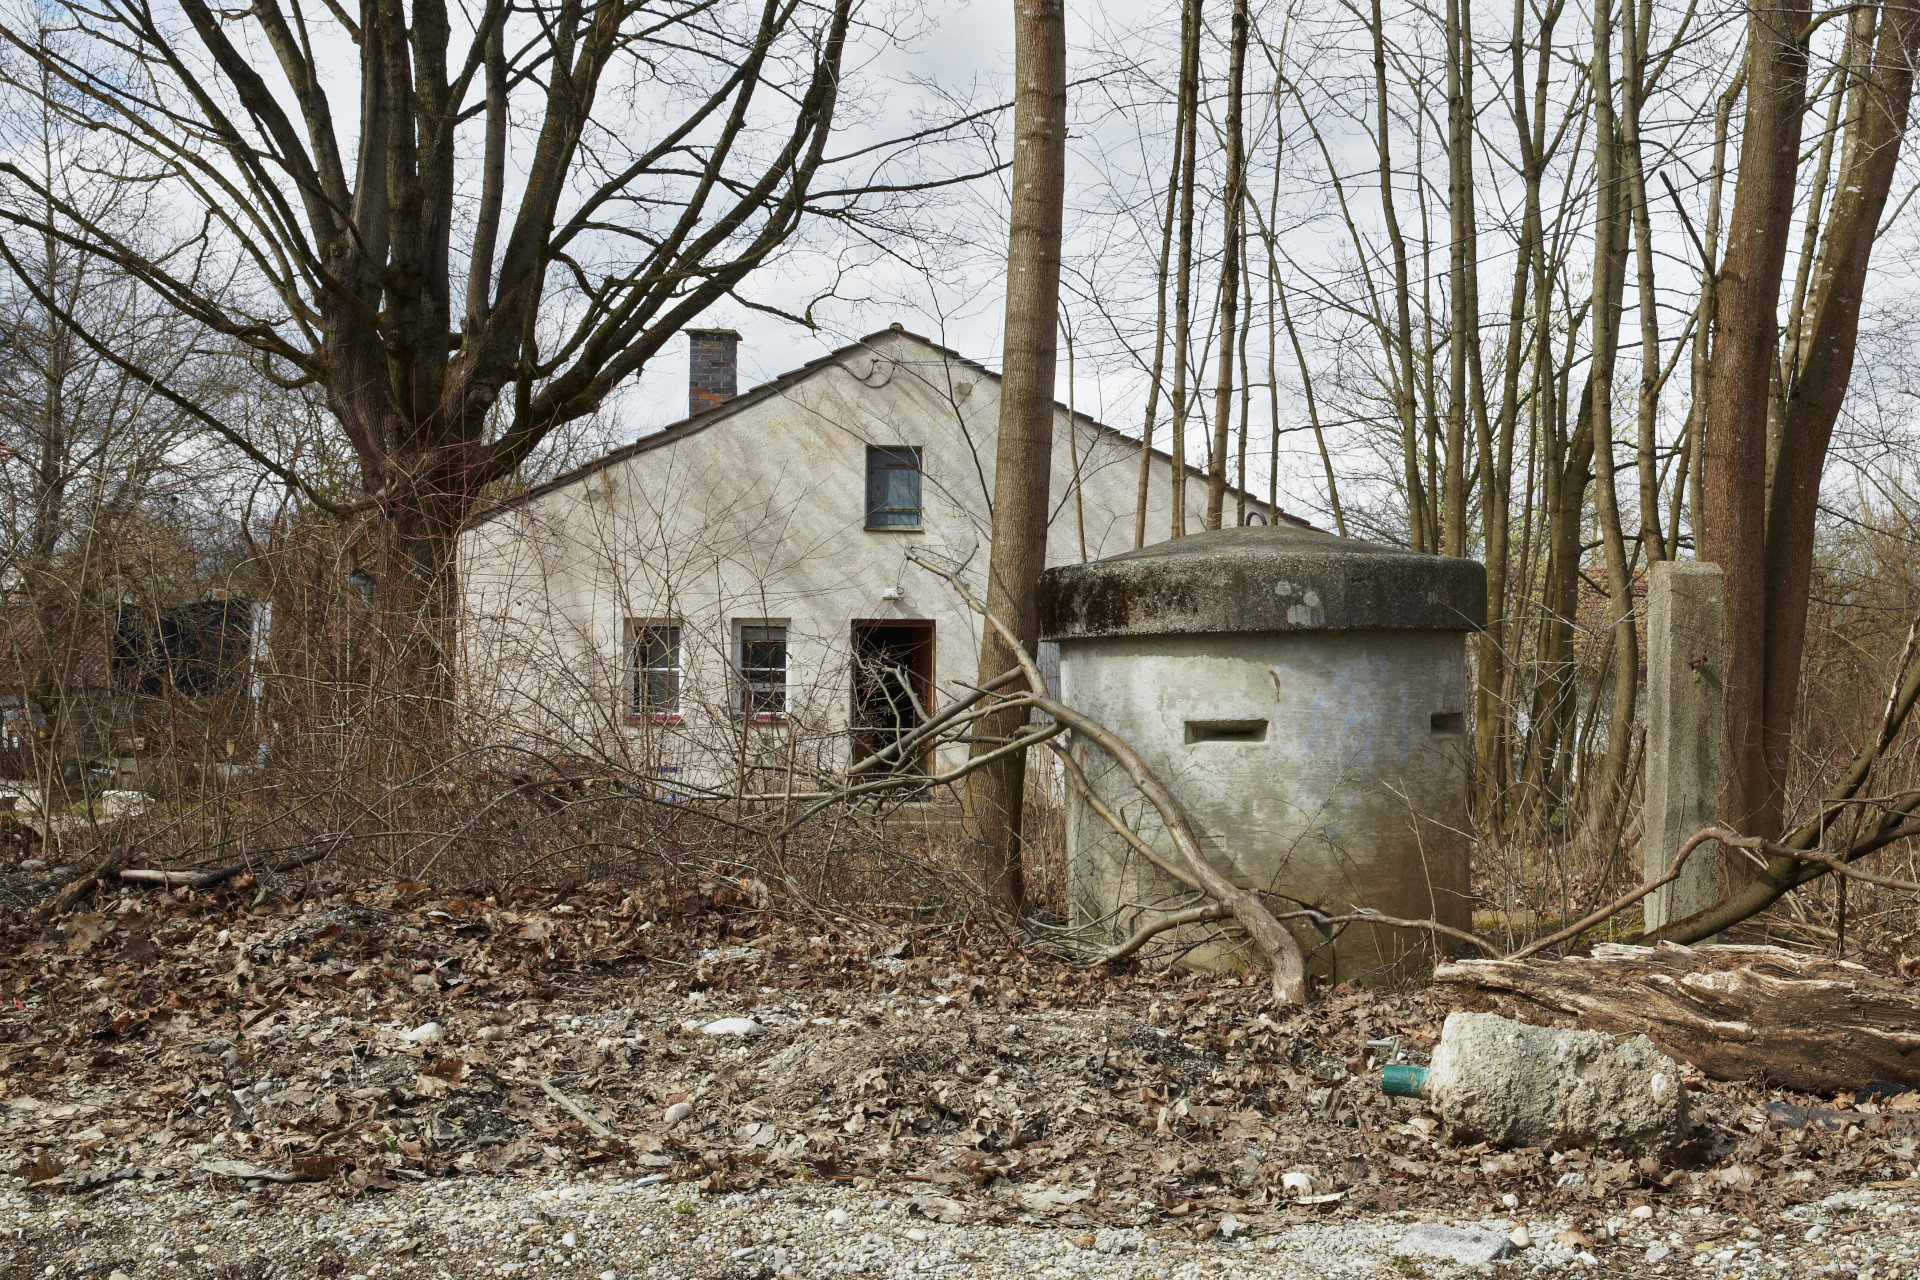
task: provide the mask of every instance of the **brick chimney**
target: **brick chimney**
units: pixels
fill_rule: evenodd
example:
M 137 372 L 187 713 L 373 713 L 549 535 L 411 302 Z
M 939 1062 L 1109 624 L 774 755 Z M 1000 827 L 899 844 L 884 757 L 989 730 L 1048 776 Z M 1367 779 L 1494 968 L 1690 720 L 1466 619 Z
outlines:
M 737 351 L 740 335 L 735 331 L 723 329 L 690 329 L 686 331 L 689 340 L 689 416 L 694 415 L 728 401 L 737 394 Z

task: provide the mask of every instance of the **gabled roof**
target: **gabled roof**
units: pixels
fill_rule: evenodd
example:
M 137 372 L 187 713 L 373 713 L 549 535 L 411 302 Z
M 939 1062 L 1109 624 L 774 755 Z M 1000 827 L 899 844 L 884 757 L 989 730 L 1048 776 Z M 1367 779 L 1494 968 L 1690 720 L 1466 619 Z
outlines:
M 646 453 L 678 443 L 735 414 L 781 394 L 816 374 L 850 357 L 872 352 L 874 343 L 888 338 L 907 338 L 928 347 L 948 362 L 999 382 L 1001 375 L 955 350 L 897 324 L 888 329 L 876 331 L 707 409 L 504 499 L 467 519 L 466 527 L 471 528 L 544 495 L 564 489 L 596 473 Z M 1073 418 L 1137 448 L 1139 439 L 1076 410 Z M 1311 528 L 1310 523 L 1281 510 L 1276 514 L 1291 523 Z M 1171 465 L 1171 454 L 1155 447 L 1150 454 Z M 1187 475 L 1205 478 L 1203 469 L 1187 464 Z M 1055 411 L 1066 412 L 1068 407 L 1056 399 Z M 1248 499 L 1264 507 L 1266 501 L 1249 494 Z

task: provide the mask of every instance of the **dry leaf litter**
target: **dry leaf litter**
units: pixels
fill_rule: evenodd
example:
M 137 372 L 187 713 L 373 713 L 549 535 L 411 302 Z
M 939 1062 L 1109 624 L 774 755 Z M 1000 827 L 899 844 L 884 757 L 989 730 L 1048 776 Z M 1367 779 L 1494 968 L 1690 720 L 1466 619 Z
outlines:
M 35 932 L 10 911 L 0 953 L 0 1276 L 439 1277 L 534 1275 L 705 1277 L 868 1275 L 1431 1275 L 1589 1270 L 1618 1275 L 1815 1275 L 1920 1280 L 1912 1231 L 1920 1094 L 1811 1098 L 1695 1078 L 1695 1136 L 1667 1161 L 1449 1146 L 1421 1104 L 1380 1095 L 1377 1069 L 1388 1060 L 1425 1062 L 1446 1011 L 1421 992 L 1322 991 L 1309 1011 L 1274 1010 L 1258 980 L 1071 969 L 1037 951 L 974 946 L 965 932 L 773 912 L 763 885 L 716 875 L 700 882 L 524 891 L 503 902 L 442 895 L 413 882 L 264 885 L 244 876 L 211 893 L 130 889 Z

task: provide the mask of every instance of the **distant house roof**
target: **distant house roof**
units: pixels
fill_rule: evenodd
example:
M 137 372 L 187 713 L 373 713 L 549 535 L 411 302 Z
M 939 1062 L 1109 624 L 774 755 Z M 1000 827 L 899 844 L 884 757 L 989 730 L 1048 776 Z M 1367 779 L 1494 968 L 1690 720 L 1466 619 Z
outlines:
M 948 361 L 997 381 L 1002 376 L 956 350 L 898 325 L 870 334 L 741 393 L 716 406 L 693 415 L 502 500 L 468 518 L 467 527 L 475 527 L 539 497 L 567 487 L 598 472 L 648 452 L 680 442 L 741 411 L 783 393 L 818 372 L 837 365 L 849 357 L 873 352 L 873 344 L 883 339 L 904 337 L 925 345 Z M 1077 410 L 1074 418 L 1137 448 L 1140 440 Z M 1309 522 L 1278 509 L 1277 516 L 1302 527 L 1312 527 Z M 1171 465 L 1171 454 L 1158 448 L 1149 450 L 1153 456 Z M 1187 464 L 1188 476 L 1205 476 L 1203 469 Z M 1055 409 L 1065 412 L 1068 407 L 1056 400 Z M 1249 498 L 1264 507 L 1265 501 L 1249 494 Z

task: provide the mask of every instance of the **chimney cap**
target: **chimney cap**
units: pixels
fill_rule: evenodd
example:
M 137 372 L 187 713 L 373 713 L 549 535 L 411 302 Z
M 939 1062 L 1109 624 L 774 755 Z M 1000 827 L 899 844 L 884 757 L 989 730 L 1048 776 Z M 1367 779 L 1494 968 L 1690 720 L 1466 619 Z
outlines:
M 737 331 L 726 328 L 688 328 L 683 331 L 690 337 L 700 337 L 731 338 L 737 341 L 742 337 Z

